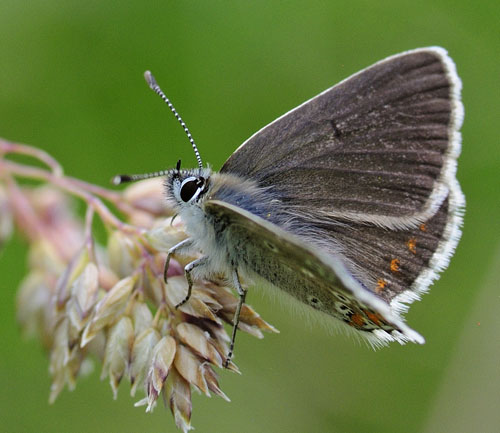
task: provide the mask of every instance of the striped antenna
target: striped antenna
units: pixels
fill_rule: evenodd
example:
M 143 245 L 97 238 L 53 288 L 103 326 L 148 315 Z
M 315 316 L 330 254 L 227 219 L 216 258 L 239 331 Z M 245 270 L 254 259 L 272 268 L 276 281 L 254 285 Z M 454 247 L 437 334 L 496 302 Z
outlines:
M 151 178 L 164 176 L 169 173 L 168 169 L 156 172 L 143 174 L 121 175 L 117 175 L 112 178 L 111 182 L 115 185 L 119 185 L 126 182 L 130 182 L 147 179 Z
M 112 178 L 111 182 L 115 185 L 119 185 L 126 182 L 130 182 L 147 179 L 164 176 L 168 174 L 174 170 L 162 170 L 155 172 L 142 174 L 122 175 L 117 175 Z M 174 175 L 178 176 L 180 172 L 181 160 L 178 160 L 174 173 Z
M 168 106 L 174 115 L 181 125 L 187 135 L 190 142 L 194 150 L 195 154 L 200 170 L 203 169 L 203 165 L 198 149 L 190 132 L 186 125 L 178 113 L 173 105 L 158 85 L 154 77 L 149 70 L 144 73 L 146 81 L 152 90 L 160 96 Z

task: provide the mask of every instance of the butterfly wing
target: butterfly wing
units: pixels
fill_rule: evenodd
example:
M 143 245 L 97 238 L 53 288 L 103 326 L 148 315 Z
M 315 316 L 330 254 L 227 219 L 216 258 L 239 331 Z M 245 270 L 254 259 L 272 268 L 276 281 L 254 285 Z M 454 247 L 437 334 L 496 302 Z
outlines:
M 287 220 L 281 216 L 270 220 L 328 256 L 336 257 L 361 286 L 386 301 L 394 311 L 405 311 L 407 303 L 417 299 L 447 265 L 460 237 L 460 229 L 465 201 L 455 176 L 456 162 L 460 149 L 460 129 L 463 113 L 460 95 L 461 84 L 452 61 L 442 48 L 426 48 L 403 53 L 386 59 L 347 79 L 281 117 L 252 136 L 227 160 L 221 171 L 252 179 L 267 191 L 282 212 L 288 212 L 294 222 L 285 226 L 280 222 Z
M 460 149 L 460 134 L 463 112 L 460 96 L 461 83 L 453 62 L 441 47 L 414 50 L 390 57 L 352 76 L 282 116 L 256 133 L 240 146 L 222 167 L 221 172 L 234 174 L 257 181 L 260 186 L 271 188 L 286 206 L 318 216 L 340 218 L 352 221 L 373 223 L 390 228 L 417 226 L 435 213 L 448 195 L 449 189 L 458 186 L 455 181 L 456 162 Z
M 402 312 L 407 310 L 407 304 L 419 299 L 420 293 L 425 293 L 431 283 L 447 265 L 461 235 L 463 196 L 449 194 L 434 215 L 415 228 L 399 229 L 390 229 L 373 224 L 353 222 L 346 224 L 318 220 L 314 221 L 303 219 L 301 224 L 308 227 L 307 232 L 301 236 L 304 241 L 316 245 L 326 253 L 340 255 L 347 268 L 362 285 L 388 302 L 394 311 Z M 300 224 L 301 218 L 297 215 L 295 224 Z
M 340 258 L 334 255 L 322 253 L 288 232 L 269 222 L 237 206 L 217 200 L 209 200 L 204 205 L 205 212 L 215 229 L 217 239 L 227 247 L 229 256 L 239 267 L 258 275 L 306 305 L 338 319 L 349 328 L 359 331 L 375 345 L 395 340 L 400 342 L 411 341 L 423 343 L 423 338 L 407 326 L 397 314 L 393 312 L 385 300 L 361 285 L 351 274 Z

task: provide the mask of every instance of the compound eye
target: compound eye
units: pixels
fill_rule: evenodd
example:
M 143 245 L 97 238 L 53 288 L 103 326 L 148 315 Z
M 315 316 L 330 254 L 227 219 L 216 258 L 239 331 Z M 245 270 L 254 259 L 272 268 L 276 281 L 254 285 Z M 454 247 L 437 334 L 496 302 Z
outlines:
M 182 182 L 180 192 L 180 196 L 183 201 L 187 203 L 192 199 L 199 194 L 203 186 L 203 182 L 199 179 L 195 177 L 189 177 Z

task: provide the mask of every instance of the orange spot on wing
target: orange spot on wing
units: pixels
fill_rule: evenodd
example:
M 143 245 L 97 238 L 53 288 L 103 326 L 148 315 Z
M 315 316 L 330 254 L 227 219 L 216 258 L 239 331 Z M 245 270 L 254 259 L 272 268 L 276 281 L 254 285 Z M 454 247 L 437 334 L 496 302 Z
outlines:
M 427 230 L 427 228 L 425 224 L 423 223 L 421 224 L 420 224 L 419 228 L 422 232 L 426 232 Z
M 407 242 L 406 244 L 410 252 L 411 252 L 414 254 L 416 254 L 416 245 L 417 243 L 416 238 L 410 238 Z
M 381 319 L 382 319 L 380 315 L 376 313 L 373 313 L 369 311 L 365 311 L 366 314 L 369 319 L 378 326 L 381 326 Z
M 362 327 L 365 323 L 365 321 L 362 315 L 358 313 L 354 313 L 351 317 L 351 325 L 353 326 Z
M 377 285 L 375 289 L 376 293 L 381 293 L 386 286 L 387 285 L 387 281 L 383 279 L 380 279 L 377 281 Z
M 396 258 L 394 259 L 392 259 L 390 264 L 390 268 L 392 272 L 398 272 L 399 270 L 400 264 L 400 260 Z

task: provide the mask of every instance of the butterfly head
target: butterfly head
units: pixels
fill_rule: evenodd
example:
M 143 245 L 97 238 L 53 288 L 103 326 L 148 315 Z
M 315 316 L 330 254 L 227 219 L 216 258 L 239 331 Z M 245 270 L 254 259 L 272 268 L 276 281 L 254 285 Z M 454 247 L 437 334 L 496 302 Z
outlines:
M 165 184 L 168 198 L 174 201 L 177 206 L 181 209 L 195 205 L 199 205 L 206 195 L 210 188 L 210 180 L 211 170 L 207 168 L 203 169 L 180 170 L 180 159 L 175 169 L 169 171 L 167 175 Z

